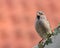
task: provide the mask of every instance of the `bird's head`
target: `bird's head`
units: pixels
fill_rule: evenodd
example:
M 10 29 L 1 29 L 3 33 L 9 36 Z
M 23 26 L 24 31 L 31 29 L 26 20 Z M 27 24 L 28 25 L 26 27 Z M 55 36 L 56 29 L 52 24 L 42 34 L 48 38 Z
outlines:
M 44 12 L 42 11 L 38 11 L 37 14 L 37 18 L 38 20 L 43 19 L 45 19 Z

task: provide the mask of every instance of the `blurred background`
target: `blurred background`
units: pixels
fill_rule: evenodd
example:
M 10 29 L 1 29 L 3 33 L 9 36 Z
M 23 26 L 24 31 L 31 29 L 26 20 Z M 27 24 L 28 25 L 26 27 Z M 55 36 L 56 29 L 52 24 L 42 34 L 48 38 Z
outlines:
M 38 42 L 43 38 L 39 37 L 39 36 L 35 29 L 35 24 L 36 12 L 40 10 L 44 11 L 47 18 L 50 23 L 51 28 L 53 31 L 54 27 L 55 29 L 58 24 L 59 24 L 60 20 L 60 0 L 0 0 L 0 48 L 31 48 L 36 45 L 38 44 Z

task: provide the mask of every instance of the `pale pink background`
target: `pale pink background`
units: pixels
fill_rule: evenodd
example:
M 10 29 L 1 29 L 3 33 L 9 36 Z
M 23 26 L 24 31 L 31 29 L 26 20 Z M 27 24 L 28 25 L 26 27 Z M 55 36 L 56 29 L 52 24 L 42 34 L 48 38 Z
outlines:
M 11 48 L 18 48 L 19 45 L 20 47 L 21 48 L 31 48 L 35 45 L 39 43 L 38 42 L 41 40 L 41 36 L 40 38 L 37 32 L 36 32 L 34 24 L 35 24 L 35 22 L 36 12 L 40 10 L 44 11 L 46 15 L 49 22 L 50 22 L 50 27 L 51 25 L 52 30 L 57 26 L 60 21 L 60 0 L 0 0 L 0 16 L 2 16 L 2 21 L 0 18 L 1 22 L 0 20 L 0 48 L 4 48 L 2 47 L 6 44 L 10 44 Z M 11 16 L 14 16 L 14 14 L 16 18 L 20 20 L 19 24 L 13 24 L 13 22 L 11 18 Z M 17 38 L 16 38 L 14 30 L 15 32 L 16 28 L 19 28 L 20 30 L 20 35 L 21 35 L 19 39 Z M 2 31 L 1 30 L 4 30 L 6 35 L 2 34 Z

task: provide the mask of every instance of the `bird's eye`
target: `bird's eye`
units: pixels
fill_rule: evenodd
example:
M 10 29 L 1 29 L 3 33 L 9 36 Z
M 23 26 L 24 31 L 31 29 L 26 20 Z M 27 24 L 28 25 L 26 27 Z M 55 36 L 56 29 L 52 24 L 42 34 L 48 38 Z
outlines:
M 40 13 L 38 14 L 43 15 L 43 13 Z

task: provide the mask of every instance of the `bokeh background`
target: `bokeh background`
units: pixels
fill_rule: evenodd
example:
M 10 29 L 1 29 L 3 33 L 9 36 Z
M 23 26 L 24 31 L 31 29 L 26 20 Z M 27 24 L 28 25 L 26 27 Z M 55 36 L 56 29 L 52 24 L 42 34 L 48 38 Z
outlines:
M 47 18 L 50 23 L 50 25 L 53 32 L 53 29 L 59 24 L 60 20 L 60 0 L 0 0 L 0 48 L 10 48 L 8 47 L 13 48 L 31 48 L 36 45 L 38 44 L 38 42 L 43 38 L 39 37 L 39 36 L 35 29 L 35 24 L 36 12 L 40 10 L 44 11 Z

